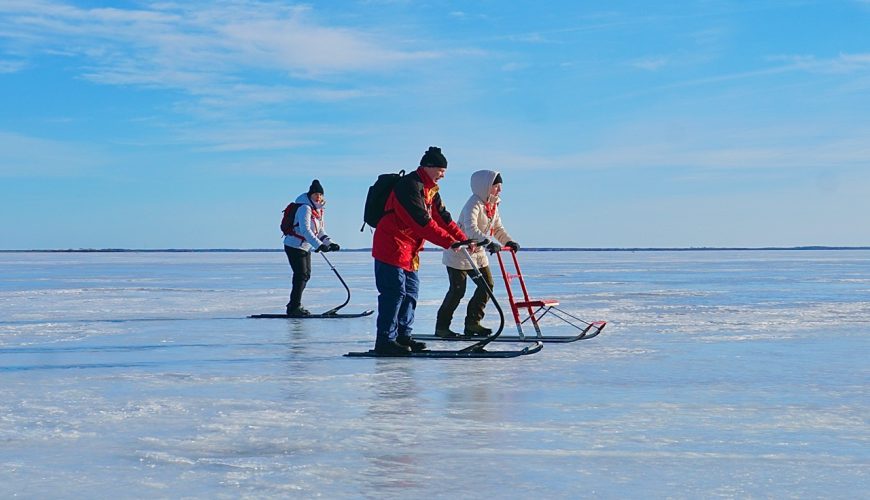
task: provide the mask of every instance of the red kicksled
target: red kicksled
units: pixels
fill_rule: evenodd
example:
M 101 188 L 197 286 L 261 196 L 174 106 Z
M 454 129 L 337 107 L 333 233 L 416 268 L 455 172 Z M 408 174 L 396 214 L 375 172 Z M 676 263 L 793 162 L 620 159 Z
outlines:
M 514 250 L 505 247 L 497 255 L 509 302 L 517 330 L 517 335 L 500 335 L 492 337 L 491 342 L 532 342 L 567 343 L 594 338 L 602 332 L 606 325 L 606 321 L 587 322 L 563 310 L 558 308 L 559 301 L 550 299 L 541 299 L 535 300 L 530 297 Z M 541 322 L 547 316 L 556 318 L 578 331 L 573 335 L 545 335 L 542 331 Z M 475 341 L 486 337 L 461 335 L 454 337 L 441 337 L 433 335 L 420 335 L 414 334 L 416 340 L 437 341 Z M 515 273 L 510 273 L 506 270 L 502 252 L 509 252 L 514 265 Z M 511 284 L 512 279 L 518 279 L 522 293 L 522 300 L 516 300 Z M 528 323 L 534 327 L 534 335 L 526 335 L 522 327 Z
M 517 328 L 517 336 L 500 336 L 515 341 L 535 341 L 564 343 L 590 339 L 599 335 L 606 325 L 606 321 L 599 321 L 587 322 L 559 308 L 559 301 L 552 299 L 534 299 L 530 298 L 515 251 L 509 248 L 504 248 L 496 255 L 504 282 L 513 317 Z M 578 334 L 560 336 L 544 335 L 541 328 L 540 322 L 547 315 L 558 319 L 577 330 Z M 522 293 L 522 300 L 516 300 L 511 284 L 512 279 L 518 279 Z M 514 268 L 516 273 L 511 273 L 506 269 L 502 252 L 510 253 Z M 531 323 L 535 332 L 534 336 L 524 334 L 523 325 L 527 323 Z

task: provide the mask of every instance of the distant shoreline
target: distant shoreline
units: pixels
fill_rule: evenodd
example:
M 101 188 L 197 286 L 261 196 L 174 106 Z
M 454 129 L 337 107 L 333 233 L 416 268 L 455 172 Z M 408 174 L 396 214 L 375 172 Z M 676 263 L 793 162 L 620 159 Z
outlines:
M 870 246 L 797 246 L 793 247 L 634 247 L 606 247 L 598 248 L 576 247 L 542 247 L 525 248 L 521 251 L 546 252 L 661 252 L 676 251 L 680 252 L 689 251 L 795 251 L 870 250 Z M 0 250 L 0 253 L 258 253 L 283 252 L 283 249 L 239 249 L 225 248 L 203 249 L 178 249 L 174 248 L 160 249 L 118 249 L 114 248 L 94 249 L 83 249 L 39 249 L 17 250 Z M 372 248 L 359 248 L 357 249 L 345 249 L 341 252 L 370 252 Z M 442 249 L 428 248 L 424 251 L 440 251 Z

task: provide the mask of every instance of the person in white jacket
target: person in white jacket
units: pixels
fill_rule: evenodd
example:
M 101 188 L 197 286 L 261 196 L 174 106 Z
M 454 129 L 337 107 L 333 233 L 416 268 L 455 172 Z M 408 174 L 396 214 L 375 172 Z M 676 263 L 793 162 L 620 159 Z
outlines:
M 493 280 L 486 252 L 494 253 L 501 250 L 502 245 L 517 251 L 519 246 L 508 233 L 502 224 L 498 209 L 502 184 L 502 178 L 499 172 L 490 170 L 479 170 L 472 174 L 470 183 L 472 194 L 462 209 L 458 223 L 460 227 L 469 238 L 480 241 L 487 239 L 491 242 L 484 248 L 479 247 L 470 255 L 492 290 Z M 460 335 L 450 330 L 450 325 L 454 313 L 465 293 L 468 272 L 473 268 L 461 253 L 445 249 L 442 260 L 446 266 L 449 280 L 449 288 L 437 315 L 435 334 L 440 337 L 454 337 Z M 484 288 L 478 285 L 468 304 L 464 324 L 464 335 L 478 336 L 491 334 L 492 330 L 481 325 L 488 296 Z
M 340 250 L 340 246 L 332 242 L 325 232 L 325 228 L 323 208 L 325 204 L 324 191 L 318 179 L 314 179 L 307 193 L 300 194 L 292 205 L 296 204 L 292 226 L 286 229 L 283 242 L 285 251 L 292 271 L 292 286 L 290 294 L 290 299 L 286 307 L 287 315 L 297 317 L 306 316 L 311 313 L 301 305 L 301 298 L 311 273 L 311 251 L 323 252 L 336 251 Z

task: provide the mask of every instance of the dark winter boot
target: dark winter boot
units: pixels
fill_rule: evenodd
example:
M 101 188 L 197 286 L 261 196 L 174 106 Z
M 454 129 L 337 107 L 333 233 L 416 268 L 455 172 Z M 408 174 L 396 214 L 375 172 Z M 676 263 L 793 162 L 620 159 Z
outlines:
M 288 306 L 286 311 L 288 316 L 295 317 L 300 317 L 309 316 L 310 312 L 306 309 L 301 306 L 293 307 Z
M 464 331 L 465 335 L 470 336 L 488 336 L 493 333 L 491 329 L 481 326 L 479 323 L 477 324 L 466 325 Z
M 455 338 L 461 336 L 459 333 L 453 331 L 448 328 L 436 328 L 434 335 L 441 338 Z
M 426 349 L 426 344 L 422 342 L 414 340 L 409 336 L 401 336 L 401 335 L 397 337 L 396 342 L 401 345 L 406 346 L 410 348 L 412 352 L 420 352 Z
M 379 339 L 376 341 L 374 350 L 378 355 L 385 356 L 408 356 L 411 352 L 411 348 L 400 344 L 394 340 L 383 340 Z

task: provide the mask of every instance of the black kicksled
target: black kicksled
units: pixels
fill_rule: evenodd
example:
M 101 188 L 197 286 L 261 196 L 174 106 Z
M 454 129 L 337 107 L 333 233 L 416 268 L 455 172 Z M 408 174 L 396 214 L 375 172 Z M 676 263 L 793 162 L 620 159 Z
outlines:
M 473 281 L 479 286 L 483 286 L 498 312 L 500 319 L 500 326 L 492 335 L 477 339 L 474 344 L 459 350 L 424 350 L 416 352 L 410 352 L 399 354 L 382 354 L 372 350 L 364 352 L 350 352 L 344 355 L 350 357 L 399 357 L 456 359 L 463 358 L 512 358 L 537 353 L 543 348 L 543 344 L 538 341 L 517 350 L 509 350 L 489 351 L 485 349 L 489 343 L 497 340 L 503 331 L 505 322 L 503 312 L 496 298 L 468 252 L 467 248 L 473 241 L 467 240 L 459 244 L 459 251 L 463 252 L 466 259 L 471 263 L 473 270 L 469 273 Z M 429 339 L 429 336 L 414 336 L 414 340 Z M 441 340 L 440 336 L 432 340 Z
M 346 306 L 349 302 L 351 297 L 350 290 L 348 286 L 336 269 L 324 254 L 320 252 L 321 255 L 335 274 L 347 292 L 346 300 L 340 305 L 322 313 L 317 314 L 299 315 L 277 314 L 261 314 L 248 316 L 248 318 L 261 319 L 330 319 L 353 318 L 365 317 L 373 314 L 374 310 L 366 310 L 360 313 L 338 313 L 339 310 Z

